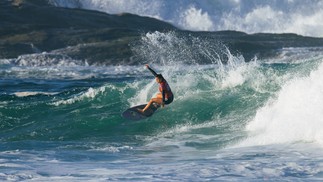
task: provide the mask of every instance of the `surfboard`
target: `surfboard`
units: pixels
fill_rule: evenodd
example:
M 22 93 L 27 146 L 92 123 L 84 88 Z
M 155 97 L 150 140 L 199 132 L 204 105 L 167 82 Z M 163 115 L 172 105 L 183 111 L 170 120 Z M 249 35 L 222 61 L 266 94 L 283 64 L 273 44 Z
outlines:
M 143 113 L 142 113 L 137 109 L 143 109 L 146 105 L 146 104 L 135 106 L 130 108 L 126 110 L 122 113 L 122 117 L 126 119 L 136 121 L 140 120 L 145 119 L 153 115 L 156 110 L 161 106 L 159 105 L 154 103 Z

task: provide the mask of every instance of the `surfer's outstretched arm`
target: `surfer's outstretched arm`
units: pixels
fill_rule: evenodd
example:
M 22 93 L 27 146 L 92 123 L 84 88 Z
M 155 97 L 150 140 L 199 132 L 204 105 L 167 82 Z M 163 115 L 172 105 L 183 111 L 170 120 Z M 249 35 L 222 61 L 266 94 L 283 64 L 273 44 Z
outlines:
M 158 75 L 152 68 L 150 68 L 148 64 L 145 65 L 155 77 Z

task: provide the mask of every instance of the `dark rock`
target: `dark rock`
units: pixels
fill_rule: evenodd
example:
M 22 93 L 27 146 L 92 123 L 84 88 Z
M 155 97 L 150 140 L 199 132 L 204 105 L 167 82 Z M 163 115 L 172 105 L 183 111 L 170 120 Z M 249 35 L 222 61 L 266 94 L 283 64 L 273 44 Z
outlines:
M 129 47 L 129 42 L 139 38 L 143 32 L 154 31 L 163 31 L 176 30 L 175 27 L 167 23 L 151 18 L 129 14 L 111 15 L 99 12 L 86 10 L 61 8 L 50 5 L 45 0 L 12 0 L 10 1 L 2 1 L 0 4 L 1 8 L 0 15 L 0 58 L 14 58 L 22 54 L 26 54 L 35 53 L 35 46 L 37 51 L 51 51 L 71 46 L 79 47 L 70 52 L 65 51 L 66 54 L 76 59 L 87 59 L 90 63 L 99 62 L 108 62 L 112 64 L 119 64 L 120 61 L 126 63 L 128 58 L 130 60 L 131 51 Z
M 175 31 L 181 36 L 186 37 L 190 35 L 220 41 L 228 47 L 234 53 L 241 53 L 248 61 L 256 55 L 260 58 L 274 56 L 278 50 L 284 47 L 312 47 L 323 46 L 323 39 L 319 38 L 305 37 L 294 34 L 247 34 L 242 32 L 232 31 L 206 32 L 193 32 L 180 30 L 170 24 L 152 18 L 139 16 L 131 14 L 110 15 L 105 13 L 87 10 L 62 8 L 51 5 L 46 0 L 1 0 L 0 5 L 0 58 L 15 58 L 23 54 L 27 54 L 43 52 L 55 52 L 63 54 L 74 59 L 85 60 L 90 64 L 104 64 L 108 65 L 129 64 L 138 64 L 129 45 L 139 40 L 143 33 L 158 31 L 162 32 Z

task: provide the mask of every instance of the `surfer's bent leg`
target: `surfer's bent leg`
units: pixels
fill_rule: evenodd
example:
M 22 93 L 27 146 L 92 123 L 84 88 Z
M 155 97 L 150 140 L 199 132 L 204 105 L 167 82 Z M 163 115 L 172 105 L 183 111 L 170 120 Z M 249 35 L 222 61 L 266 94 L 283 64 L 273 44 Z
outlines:
M 144 112 L 150 107 L 152 103 L 156 103 L 160 105 L 161 105 L 163 101 L 162 102 L 162 97 L 160 93 L 156 95 L 156 98 L 152 98 L 145 107 L 146 108 L 142 109 L 142 112 Z

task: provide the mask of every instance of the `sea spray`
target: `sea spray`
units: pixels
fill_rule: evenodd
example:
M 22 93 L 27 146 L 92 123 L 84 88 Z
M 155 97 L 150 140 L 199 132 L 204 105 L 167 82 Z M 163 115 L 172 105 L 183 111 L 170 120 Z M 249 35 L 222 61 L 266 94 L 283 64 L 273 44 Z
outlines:
M 181 147 L 186 144 L 192 146 L 202 146 L 206 143 L 221 147 L 233 143 L 243 135 L 243 128 L 248 120 L 246 119 L 254 114 L 253 110 L 261 105 L 262 101 L 255 103 L 258 98 L 266 99 L 272 92 L 263 94 L 258 92 L 261 87 L 266 88 L 271 87 L 265 82 L 268 78 L 272 78 L 276 73 L 272 71 L 272 75 L 267 78 L 264 71 L 260 69 L 260 65 L 256 58 L 247 63 L 242 55 L 232 55 L 229 49 L 225 46 L 218 42 L 214 44 L 214 41 L 192 36 L 188 38 L 174 32 L 165 33 L 156 32 L 145 34 L 140 42 L 134 45 L 133 49 L 141 59 L 150 61 L 152 67 L 158 72 L 163 74 L 170 85 L 175 96 L 175 99 L 173 103 L 160 111 L 168 113 L 167 116 L 157 113 L 150 120 L 156 124 L 155 129 L 158 134 L 154 141 L 147 146 L 154 147 L 164 142 Z M 150 80 L 136 81 L 134 88 L 139 89 L 138 93 L 130 98 L 131 105 L 136 101 L 146 102 L 157 92 L 157 86 L 151 75 Z M 225 133 L 237 133 L 231 136 L 226 142 L 222 142 L 223 137 L 218 135 L 221 130 Z M 198 137 L 190 141 L 191 133 L 195 133 Z M 211 63 L 206 65 L 197 64 L 202 58 L 205 63 Z M 204 136 L 207 132 L 209 136 Z M 136 86 L 141 85 L 141 88 Z M 152 140 L 147 138 L 148 141 Z
M 155 32 L 153 33 L 148 33 L 142 37 L 142 40 L 133 45 L 133 50 L 136 54 L 138 60 L 149 60 L 150 63 L 161 65 L 167 67 L 164 72 L 164 76 L 171 75 L 176 75 L 179 70 L 183 71 L 185 68 L 186 74 L 182 78 L 178 77 L 176 78 L 192 84 L 191 87 L 195 87 L 193 83 L 198 83 L 196 75 L 209 75 L 202 73 L 205 71 L 199 63 L 208 64 L 207 69 L 214 71 L 213 78 L 209 78 L 213 85 L 216 83 L 222 82 L 222 87 L 232 87 L 243 84 L 244 80 L 242 74 L 247 74 L 251 68 L 256 66 L 256 56 L 248 65 L 242 55 L 233 55 L 228 48 L 216 39 L 208 39 L 190 35 L 191 36 L 184 36 L 179 33 L 171 32 L 165 33 Z M 190 86 L 185 87 L 189 90 Z M 174 77 L 170 79 L 176 80 Z
M 297 77 L 287 82 L 278 93 L 277 98 L 273 98 L 263 107 L 258 110 L 254 119 L 247 125 L 246 129 L 250 132 L 250 137 L 242 144 L 251 145 L 264 145 L 282 143 L 305 142 L 315 142 L 323 144 L 322 126 L 323 120 L 322 121 L 323 105 L 322 101 L 323 91 L 322 93 L 323 87 L 322 81 L 323 73 L 323 64 L 320 64 L 317 70 L 312 71 L 308 77 Z
M 132 51 L 134 52 L 135 56 L 138 61 L 142 60 L 146 60 L 150 63 L 173 67 L 187 65 L 214 64 L 220 64 L 227 61 L 227 47 L 223 44 L 216 38 L 194 36 L 172 31 L 164 33 L 156 31 L 157 32 L 147 33 L 142 36 L 141 40 L 132 44 Z
M 146 60 L 157 68 L 157 72 L 161 72 L 167 80 L 176 96 L 176 99 L 182 99 L 185 97 L 196 96 L 200 91 L 205 92 L 205 89 L 215 89 L 216 85 L 222 84 L 225 87 L 234 87 L 244 82 L 242 69 L 246 71 L 249 70 L 244 68 L 246 64 L 244 58 L 240 55 L 236 56 L 232 55 L 229 49 L 224 45 L 217 41 L 193 36 L 185 37 L 183 35 L 173 32 L 164 33 L 158 32 L 144 34 L 141 41 L 132 45 L 137 59 L 142 60 Z M 132 101 L 137 100 L 136 104 L 145 101 L 144 99 L 149 100 L 145 95 L 153 96 L 152 91 L 153 80 L 150 84 L 143 88 L 135 98 L 131 98 Z M 204 64 L 210 63 L 205 68 L 197 63 L 203 61 Z M 233 78 L 239 73 L 240 78 Z M 198 85 L 203 86 L 199 89 L 191 89 L 199 87 Z

